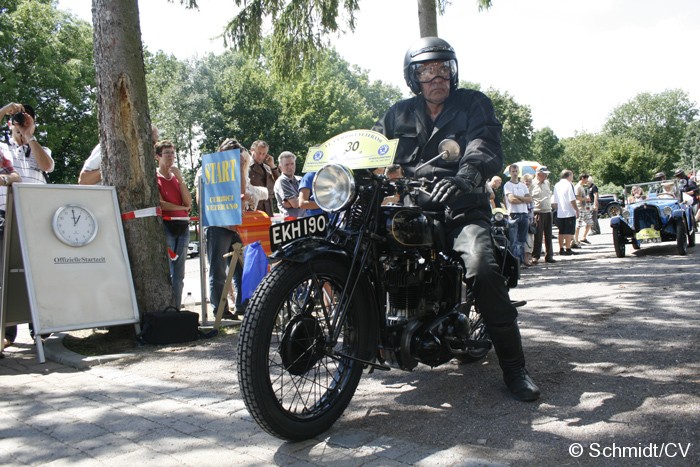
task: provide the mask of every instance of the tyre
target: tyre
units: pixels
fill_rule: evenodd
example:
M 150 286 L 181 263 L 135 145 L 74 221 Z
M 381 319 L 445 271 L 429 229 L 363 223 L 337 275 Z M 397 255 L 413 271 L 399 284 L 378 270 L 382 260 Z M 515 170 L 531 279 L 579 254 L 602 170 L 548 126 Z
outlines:
M 338 304 L 348 273 L 348 267 L 340 260 L 317 258 L 302 264 L 284 262 L 272 269 L 252 297 L 242 324 L 237 355 L 239 385 L 245 405 L 258 424 L 270 434 L 287 440 L 302 440 L 311 438 L 327 430 L 342 414 L 353 396 L 362 374 L 364 364 L 352 358 L 367 358 L 370 338 L 367 324 L 371 320 L 368 298 L 371 294 L 364 291 L 357 291 L 347 310 L 346 319 L 336 323 Z M 337 341 L 330 345 L 335 329 L 339 329 Z
M 692 233 L 688 233 L 688 246 L 690 247 L 694 247 L 696 243 L 696 235 L 697 225 L 695 220 L 692 216 L 692 212 L 691 210 L 692 229 Z
M 634 237 L 632 237 L 631 240 L 631 242 L 633 249 L 638 250 L 640 249 L 641 245 L 639 240 Z
M 679 255 L 686 255 L 688 246 L 688 237 L 686 225 L 684 219 L 679 219 L 676 224 L 677 247 Z
M 612 203 L 607 206 L 605 211 L 605 215 L 612 218 L 612 217 L 617 216 L 621 213 L 621 206 L 616 203 Z
M 466 364 L 474 363 L 483 360 L 490 350 L 491 344 L 483 319 L 480 313 L 476 311 L 472 305 L 470 308 L 469 318 L 470 330 L 469 339 L 479 341 L 484 343 L 484 347 L 469 349 L 468 348 L 465 354 L 460 354 L 457 358 L 461 363 Z
M 617 257 L 621 258 L 625 257 L 625 238 L 621 235 L 619 226 L 612 226 L 612 233 L 614 249 Z

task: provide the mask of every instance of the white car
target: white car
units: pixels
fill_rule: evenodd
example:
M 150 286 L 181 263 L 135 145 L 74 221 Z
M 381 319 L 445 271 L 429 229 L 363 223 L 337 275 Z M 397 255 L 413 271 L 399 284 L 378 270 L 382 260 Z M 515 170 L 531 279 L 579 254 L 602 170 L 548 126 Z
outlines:
M 197 241 L 190 241 L 188 245 L 188 249 L 187 253 L 188 257 L 194 257 L 199 255 L 199 242 Z

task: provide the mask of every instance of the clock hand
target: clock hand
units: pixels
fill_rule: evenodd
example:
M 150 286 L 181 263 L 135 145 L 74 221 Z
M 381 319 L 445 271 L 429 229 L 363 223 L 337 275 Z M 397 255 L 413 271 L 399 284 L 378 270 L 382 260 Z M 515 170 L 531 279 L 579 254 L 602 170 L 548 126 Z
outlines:
M 74 222 L 74 227 L 77 223 L 77 221 L 76 221 L 74 209 L 71 209 L 72 214 L 72 218 Z

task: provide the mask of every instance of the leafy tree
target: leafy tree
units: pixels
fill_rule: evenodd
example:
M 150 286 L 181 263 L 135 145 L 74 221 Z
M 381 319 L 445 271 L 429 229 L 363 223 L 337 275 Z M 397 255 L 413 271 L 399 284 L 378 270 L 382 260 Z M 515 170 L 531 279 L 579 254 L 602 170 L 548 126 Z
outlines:
M 562 164 L 562 160 L 564 153 L 564 146 L 551 128 L 545 127 L 534 132 L 532 138 L 532 151 L 534 159 L 547 167 L 552 173 L 556 174 L 565 168 Z
M 83 162 L 97 142 L 97 124 L 95 112 L 95 69 L 93 63 L 91 29 L 89 24 L 55 8 L 54 2 L 47 0 L 0 0 L 0 95 L 4 101 L 0 106 L 10 101 L 31 104 L 37 112 L 37 136 L 41 144 L 50 148 L 56 163 L 54 172 L 50 176 L 52 183 L 75 183 Z
M 496 115 L 503 126 L 502 143 L 505 159 L 507 164 L 523 160 L 531 159 L 533 155 L 531 141 L 533 131 L 531 111 L 529 107 L 524 105 L 518 104 L 508 92 L 503 92 L 490 88 L 485 93 L 493 102 L 495 109 Z
M 679 89 L 672 89 L 658 94 L 642 93 L 626 103 L 614 109 L 604 126 L 603 133 L 613 136 L 624 136 L 634 139 L 658 153 L 670 156 L 664 169 L 669 170 L 680 157 L 681 143 L 686 132 L 686 128 L 698 114 L 698 110 L 685 92 Z
M 588 133 L 582 133 L 575 136 L 561 140 L 564 147 L 564 153 L 557 167 L 559 170 L 569 169 L 573 171 L 576 179 L 581 172 L 588 172 L 607 180 L 596 171 L 592 170 L 592 161 L 601 155 L 605 146 L 605 139 L 600 135 Z
M 700 163 L 700 121 L 696 120 L 688 124 L 685 135 L 681 143 L 681 157 L 678 166 L 687 170 L 694 170 Z

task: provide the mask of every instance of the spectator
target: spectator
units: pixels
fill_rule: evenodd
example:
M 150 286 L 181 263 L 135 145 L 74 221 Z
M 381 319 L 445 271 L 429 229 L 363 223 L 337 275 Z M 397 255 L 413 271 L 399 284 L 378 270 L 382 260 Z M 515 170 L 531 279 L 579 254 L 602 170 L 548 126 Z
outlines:
M 312 189 L 313 180 L 315 176 L 316 172 L 307 172 L 302 178 L 299 185 L 299 207 L 306 210 L 305 216 L 313 216 L 324 212 L 315 202 Z
M 592 211 L 588 189 L 588 183 L 589 175 L 584 173 L 580 175 L 579 180 L 575 187 L 575 193 L 579 214 L 572 248 L 579 248 L 581 243 L 590 244 L 587 237 L 593 223 L 591 210 Z M 582 228 L 583 230 L 583 237 L 579 242 L 579 235 Z
M 519 259 L 521 263 L 525 263 L 525 244 L 527 240 L 528 229 L 529 225 L 527 205 L 532 201 L 527 186 L 519 181 L 519 168 L 516 164 L 512 164 L 508 167 L 511 179 L 504 184 L 504 197 L 510 217 L 513 222 L 509 230 L 510 244 L 510 251 Z
M 555 185 L 554 190 L 553 203 L 557 212 L 557 224 L 559 231 L 558 237 L 559 247 L 559 254 L 566 256 L 575 254 L 571 248 L 573 237 L 575 232 L 576 220 L 579 214 L 572 182 L 573 178 L 573 172 L 565 168 L 561 173 L 560 181 Z
M 101 163 L 102 156 L 101 149 L 101 144 L 98 143 L 93 149 L 89 157 L 85 161 L 82 169 L 79 175 L 78 184 L 85 185 L 93 185 L 102 184 Z M 159 137 L 159 132 L 155 125 L 151 125 L 152 135 L 152 139 L 154 146 L 157 142 Z
M 268 192 L 268 198 L 259 201 L 256 210 L 265 211 L 271 218 L 274 214 L 274 209 L 272 201 L 274 197 L 274 184 L 280 174 L 279 168 L 274 165 L 274 160 L 272 156 L 268 154 L 269 146 L 265 141 L 258 140 L 253 143 L 251 147 L 253 154 L 253 162 L 249 169 L 249 175 L 250 185 L 260 187 L 266 188 Z
M 591 229 L 590 235 L 598 235 L 601 233 L 598 218 L 599 194 L 598 188 L 595 184 L 592 176 L 589 176 L 589 194 L 591 206 L 592 207 L 591 211 L 593 223 Z
M 552 239 L 552 228 L 553 220 L 551 199 L 552 197 L 552 192 L 548 178 L 550 172 L 544 165 L 537 169 L 535 179 L 530 187 L 530 191 L 532 198 L 536 229 L 533 241 L 533 262 L 537 263 L 541 257 L 543 240 L 544 237 L 545 255 L 545 262 L 550 263 L 557 262 L 554 258 Z
M 231 251 L 234 243 L 243 243 L 235 225 L 227 226 L 208 226 L 204 231 L 206 242 L 206 254 L 209 265 L 208 277 L 209 287 L 209 301 L 213 312 L 215 314 L 223 293 L 230 263 L 230 260 L 223 256 Z M 226 319 L 238 319 L 238 314 L 245 314 L 245 305 L 241 300 L 242 267 L 237 263 L 233 275 L 233 287 L 235 291 L 235 311 L 231 312 L 226 299 L 222 317 Z M 241 154 L 241 174 L 245 173 L 250 155 L 246 149 L 234 138 L 226 138 L 218 148 L 216 152 L 221 152 L 240 148 Z M 245 177 L 241 178 L 241 196 L 244 203 L 248 195 Z M 202 200 L 197 183 L 197 200 L 201 211 Z M 201 167 L 196 175 L 196 180 L 201 180 Z
M 36 116 L 33 108 L 26 104 L 10 103 L 0 109 L 0 120 L 7 115 L 11 116 L 8 124 L 12 135 L 11 140 L 6 134 L 4 143 L 0 143 L 0 148 L 4 153 L 6 158 L 10 159 L 15 169 L 21 177 L 23 183 L 43 184 L 47 183 L 46 175 L 54 170 L 54 161 L 51 155 L 51 150 L 40 145 L 35 136 L 36 127 L 35 120 Z
M 156 173 L 158 186 L 160 194 L 160 206 L 162 210 L 164 229 L 170 261 L 170 273 L 172 288 L 172 301 L 177 309 L 181 308 L 182 292 L 184 284 L 185 265 L 189 240 L 189 213 L 192 201 L 190 193 L 179 169 L 173 165 L 175 160 L 175 146 L 169 141 L 165 140 L 156 144 L 155 149 L 158 166 Z
M 1 247 L 4 241 L 4 228 L 7 197 L 7 187 L 14 183 L 21 182 L 22 180 L 19 174 L 14 168 L 10 159 L 6 157 L 0 148 L 0 268 L 4 267 L 4 248 Z M 17 334 L 17 326 L 13 325 L 5 327 L 5 335 L 2 348 L 6 347 L 14 342 Z M 2 358 L 2 349 L 0 349 L 0 358 Z M 0 288 L 4 285 L 0 283 Z
M 528 231 L 525 246 L 525 257 L 524 264 L 529 267 L 533 265 L 532 256 L 534 241 L 535 226 L 534 219 L 533 204 L 532 201 L 527 204 L 528 212 Z M 533 178 L 531 174 L 524 174 L 522 177 L 522 181 L 528 189 L 529 193 L 532 185 Z
M 674 172 L 674 176 L 678 182 L 681 192 L 682 192 L 692 198 L 694 206 L 698 204 L 698 196 L 700 193 L 700 191 L 695 181 L 691 180 L 685 173 L 683 169 L 679 169 Z
M 491 194 L 492 192 L 494 197 L 490 198 L 492 208 L 504 208 L 502 190 L 500 189 L 502 184 L 502 180 L 500 176 L 494 176 L 487 182 L 491 189 Z
M 304 217 L 306 209 L 300 207 L 299 200 L 299 183 L 300 179 L 295 175 L 296 165 L 296 156 L 292 153 L 288 151 L 283 151 L 278 158 L 278 165 L 281 169 L 282 175 L 275 181 L 274 188 L 275 197 L 280 211 L 284 217 Z

